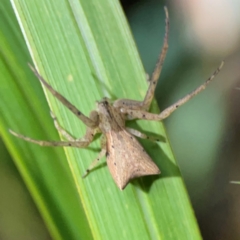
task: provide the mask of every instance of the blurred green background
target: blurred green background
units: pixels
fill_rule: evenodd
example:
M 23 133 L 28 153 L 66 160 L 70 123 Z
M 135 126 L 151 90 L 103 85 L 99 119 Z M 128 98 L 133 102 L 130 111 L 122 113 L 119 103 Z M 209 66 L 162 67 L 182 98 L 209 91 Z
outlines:
M 170 19 L 169 49 L 155 96 L 162 110 L 199 85 L 210 76 L 224 58 L 225 64 L 223 69 L 206 91 L 181 108 L 164 122 L 168 133 L 172 148 L 182 172 L 198 221 L 202 235 L 204 239 L 240 239 L 239 224 L 239 186 L 230 184 L 230 180 L 239 180 L 239 152 L 240 115 L 238 109 L 240 100 L 239 81 L 240 73 L 239 69 L 240 61 L 240 18 L 239 13 L 240 3 L 221 1 L 162 1 L 152 0 L 148 1 L 121 1 L 127 17 L 147 73 L 152 73 L 158 55 L 162 47 L 163 15 L 163 5 L 167 5 L 169 9 Z M 48 232 L 30 196 L 19 175 L 3 142 L 0 140 L 0 239 L 50 239 Z M 14 29 L 15 34 L 21 35 L 15 19 L 15 25 L 12 26 L 14 14 L 5 14 L 12 8 L 7 0 L 0 4 L 0 27 L 1 34 L 9 33 Z M 22 49 L 15 43 L 15 55 L 23 54 Z M 0 44 L 0 53 L 4 60 L 2 45 Z M 0 134 L 6 134 L 6 129 L 1 128 Z M 3 80 L 0 77 L 0 87 Z
M 179 164 L 182 173 L 198 220 L 203 239 L 240 239 L 239 224 L 239 216 L 240 190 L 238 185 L 233 185 L 228 182 L 240 178 L 239 163 L 240 158 L 239 137 L 240 116 L 239 111 L 240 92 L 236 88 L 240 86 L 240 17 L 239 13 L 240 3 L 236 1 L 189 1 L 167 1 L 163 3 L 170 7 L 170 34 L 169 49 L 157 89 L 156 96 L 160 109 L 165 108 L 206 80 L 217 67 L 223 58 L 225 62 L 225 66 L 215 80 L 205 92 L 201 94 L 179 109 L 174 114 L 164 121 L 173 151 Z M 161 46 L 161 34 L 159 30 L 161 26 L 161 19 L 159 15 L 163 5 L 162 1 L 153 0 L 149 1 L 126 1 L 126 13 L 141 56 L 146 72 L 151 73 Z

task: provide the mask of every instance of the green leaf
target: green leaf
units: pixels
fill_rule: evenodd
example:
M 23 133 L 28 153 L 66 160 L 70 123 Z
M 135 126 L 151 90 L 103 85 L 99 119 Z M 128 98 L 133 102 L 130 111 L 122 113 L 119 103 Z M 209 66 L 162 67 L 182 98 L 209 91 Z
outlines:
M 141 141 L 147 151 L 163 172 L 160 176 L 138 178 L 128 185 L 123 192 L 118 189 L 112 179 L 105 163 L 100 165 L 83 180 L 81 176 L 92 161 L 97 156 L 100 144 L 98 138 L 88 149 L 64 149 L 42 148 L 15 138 L 7 133 L 7 128 L 36 139 L 53 140 L 58 139 L 37 80 L 27 67 L 28 57 L 14 56 L 7 41 L 4 48 L 10 49 L 2 58 L 1 67 L 4 80 L 0 77 L 5 91 L 1 92 L 3 98 L 0 109 L 3 114 L 1 121 L 1 132 L 30 191 L 54 239 L 201 239 L 198 227 L 177 165 L 170 148 L 162 123 L 147 122 L 141 121 L 130 125 L 142 130 L 163 136 L 164 141 L 158 144 L 145 141 Z M 51 85 L 84 113 L 88 115 L 95 107 L 95 102 L 105 96 L 115 99 L 124 98 L 139 100 L 143 99 L 147 86 L 144 71 L 127 23 L 119 4 L 116 0 L 88 1 L 77 1 L 73 0 L 63 1 L 33 1 L 13 0 L 12 4 L 20 25 L 31 56 L 39 72 Z M 62 126 L 77 138 L 84 136 L 85 126 L 46 90 L 46 95 L 51 108 L 58 118 Z M 158 112 L 155 101 L 152 106 L 153 112 Z M 162 11 L 163 19 L 162 24 L 164 27 L 164 11 Z

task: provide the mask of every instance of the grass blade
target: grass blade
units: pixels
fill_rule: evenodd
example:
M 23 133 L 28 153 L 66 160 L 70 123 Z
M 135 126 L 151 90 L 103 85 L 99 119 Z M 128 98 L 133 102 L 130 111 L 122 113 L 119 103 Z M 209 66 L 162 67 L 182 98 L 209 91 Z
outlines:
M 93 149 L 65 149 L 65 155 L 62 150 L 41 148 L 9 136 L 2 127 L 4 138 L 13 154 L 17 164 L 35 199 L 54 238 L 65 239 L 80 239 L 82 234 L 83 239 L 89 239 L 90 235 L 95 239 L 113 239 L 117 237 L 123 239 L 200 239 L 199 231 L 186 192 L 181 176 L 168 143 L 162 123 L 149 123 L 141 121 L 136 124 L 130 123 L 140 129 L 161 134 L 167 140 L 158 144 L 141 141 L 152 158 L 159 166 L 162 171 L 161 177 L 146 177 L 134 181 L 122 192 L 118 190 L 104 164 L 99 167 L 84 180 L 80 177 L 97 154 Z M 95 108 L 94 102 L 105 96 L 115 98 L 127 98 L 141 100 L 147 88 L 144 71 L 126 21 L 118 2 L 110 0 L 96 1 L 57 1 L 30 1 L 12 0 L 12 3 L 33 60 L 42 76 L 55 88 L 83 112 L 87 114 Z M 12 84 L 9 89 L 21 89 L 18 99 L 20 108 L 14 107 L 8 102 L 7 97 L 17 97 L 17 92 L 12 96 L 6 96 L 5 102 L 13 107 L 8 108 L 3 126 L 7 125 L 23 134 L 40 139 L 56 139 L 56 135 L 47 110 L 43 108 L 37 94 L 33 93 L 29 86 L 38 85 L 37 80 L 24 68 L 16 65 L 15 73 L 21 70 L 22 74 L 28 73 L 29 77 L 18 77 L 17 87 Z M 49 104 L 60 121 L 61 125 L 76 137 L 83 136 L 85 127 L 78 119 L 46 92 Z M 67 160 L 78 191 L 69 197 L 62 187 L 62 183 L 69 178 L 66 164 Z M 77 192 L 83 207 L 69 204 L 68 200 L 77 201 Z M 25 122 L 18 122 L 16 115 L 26 116 Z M 59 220 L 58 211 L 64 213 L 67 218 Z M 59 204 L 57 211 L 52 211 L 55 200 Z M 56 180 L 55 169 L 59 169 L 59 180 Z M 95 148 L 99 147 L 98 139 L 91 146 Z M 156 102 L 152 106 L 153 111 L 158 112 Z M 69 226 L 70 238 L 67 234 L 65 223 Z M 70 181 L 65 187 L 72 186 Z M 42 164 L 42 155 L 46 161 Z M 39 191 L 33 190 L 39 185 Z M 164 16 L 162 23 L 164 29 Z M 49 197 L 53 194 L 53 200 Z M 66 173 L 62 172 L 65 168 Z

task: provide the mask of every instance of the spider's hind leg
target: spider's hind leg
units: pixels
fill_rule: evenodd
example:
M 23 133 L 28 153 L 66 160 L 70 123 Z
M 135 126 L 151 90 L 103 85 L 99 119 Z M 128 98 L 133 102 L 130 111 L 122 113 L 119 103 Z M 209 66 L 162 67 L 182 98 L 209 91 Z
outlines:
M 103 134 L 101 140 L 101 150 L 98 155 L 97 157 L 90 165 L 86 170 L 82 177 L 83 178 L 85 178 L 88 174 L 99 162 L 103 157 L 107 155 L 106 144 L 106 138 Z

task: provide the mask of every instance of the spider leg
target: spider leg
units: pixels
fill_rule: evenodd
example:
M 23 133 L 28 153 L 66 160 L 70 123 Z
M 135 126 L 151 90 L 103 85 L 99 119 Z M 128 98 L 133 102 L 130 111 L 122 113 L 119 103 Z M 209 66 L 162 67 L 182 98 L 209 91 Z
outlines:
M 148 140 L 156 142 L 154 141 L 160 141 L 160 139 L 156 137 L 152 136 L 149 136 L 135 129 L 130 128 L 126 127 L 127 132 L 128 132 L 133 135 L 140 138 L 144 139 L 148 139 Z
M 193 91 L 177 101 L 177 102 L 173 104 L 167 108 L 159 114 L 155 114 L 140 110 L 136 110 L 127 108 L 124 108 L 124 107 L 120 109 L 121 113 L 126 114 L 131 118 L 134 119 L 134 118 L 141 119 L 157 121 L 160 121 L 166 118 L 170 115 L 178 108 L 205 89 L 207 86 L 214 78 L 219 72 L 223 66 L 224 65 L 224 61 L 222 61 L 220 65 L 212 75 L 201 85 Z
M 165 26 L 165 33 L 163 46 L 161 52 L 159 56 L 154 70 L 149 81 L 150 83 L 144 99 L 143 101 L 138 101 L 126 99 L 120 99 L 115 101 L 114 103 L 114 107 L 118 108 L 125 107 L 130 109 L 141 110 L 148 110 L 152 101 L 157 83 L 160 76 L 163 64 L 167 53 L 168 47 L 169 24 L 169 16 L 167 7 L 164 7 L 165 12 L 166 16 L 165 21 L 166 25 Z
M 84 148 L 88 146 L 92 141 L 94 136 L 94 133 L 95 129 L 87 128 L 87 132 L 86 132 L 85 136 L 79 139 L 73 139 L 73 137 L 71 141 L 46 141 L 33 139 L 29 137 L 19 134 L 9 129 L 9 132 L 13 135 L 26 141 L 31 142 L 38 145 L 42 146 L 46 146 L 51 147 L 51 146 L 56 147 L 71 147 Z
M 101 150 L 97 157 L 90 165 L 86 170 L 82 177 L 83 178 L 85 178 L 88 174 L 98 163 L 102 158 L 102 157 L 106 156 L 107 152 L 106 147 L 106 138 L 103 134 L 101 141 Z
M 55 127 L 60 133 L 60 134 L 68 140 L 71 141 L 78 141 L 63 128 L 60 125 L 58 121 L 56 116 L 55 115 L 51 110 L 50 113 L 50 114 L 53 119 Z M 90 119 L 94 120 L 94 122 L 97 117 L 98 119 L 98 113 L 96 111 L 92 111 L 90 114 Z M 86 136 L 90 136 L 92 133 L 89 135 L 89 130 L 91 133 L 91 128 L 87 128 L 87 132 L 84 138 L 88 138 L 86 139 L 90 138 Z M 94 130 L 94 135 L 99 131 Z
M 86 126 L 91 127 L 95 127 L 98 125 L 98 121 L 94 121 L 91 119 L 87 117 L 73 105 L 64 97 L 58 92 L 51 87 L 38 72 L 34 67 L 29 64 L 28 64 L 30 68 L 39 80 L 52 94 L 54 96 L 64 105 L 81 120 Z
M 70 141 L 75 141 L 75 140 L 66 130 L 61 127 L 56 117 L 52 111 L 50 111 L 51 116 L 54 122 L 55 127 L 61 135 L 65 138 Z
M 149 81 L 150 82 L 149 87 L 146 94 L 141 106 L 142 108 L 143 109 L 148 110 L 152 101 L 157 84 L 159 78 L 161 73 L 163 64 L 166 57 L 167 52 L 168 48 L 168 44 L 169 26 L 169 16 L 167 7 L 164 7 L 166 17 L 165 21 L 166 23 L 165 30 L 164 43 L 160 54 L 154 70 Z

